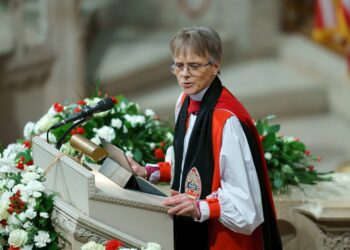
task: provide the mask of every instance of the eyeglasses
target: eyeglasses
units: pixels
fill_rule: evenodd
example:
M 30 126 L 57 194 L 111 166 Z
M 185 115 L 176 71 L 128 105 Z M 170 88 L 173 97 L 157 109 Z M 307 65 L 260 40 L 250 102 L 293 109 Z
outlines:
M 210 60 L 209 62 L 205 64 L 191 63 L 187 64 L 177 63 L 173 63 L 170 67 L 170 69 L 173 74 L 177 74 L 181 72 L 186 68 L 187 68 L 188 72 L 192 75 L 198 73 L 198 71 L 201 67 L 205 67 L 213 64 L 212 63 Z

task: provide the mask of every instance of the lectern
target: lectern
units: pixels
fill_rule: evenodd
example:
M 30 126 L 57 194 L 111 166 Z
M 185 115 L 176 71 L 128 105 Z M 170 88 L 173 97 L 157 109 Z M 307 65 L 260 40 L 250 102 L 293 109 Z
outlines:
M 63 206 L 66 217 L 73 213 L 72 218 L 67 218 L 73 221 L 84 222 L 82 226 L 94 228 L 102 238 L 107 239 L 113 237 L 117 238 L 125 242 L 128 246 L 139 247 L 146 245 L 147 242 L 158 242 L 164 250 L 172 250 L 174 245 L 173 232 L 173 224 L 172 217 L 167 214 L 167 207 L 160 204 L 164 197 L 159 196 L 122 188 L 102 174 L 98 172 L 98 167 L 90 169 L 83 166 L 79 162 L 67 155 L 63 155 L 54 146 L 49 144 L 40 137 L 34 137 L 32 147 L 34 164 L 46 170 L 50 165 L 50 169 L 47 174 L 45 184 L 47 188 L 58 195 L 56 206 Z M 82 237 L 78 239 L 83 241 L 92 240 L 96 240 L 96 237 Z M 72 234 L 78 234 L 74 230 Z M 72 249 L 79 249 L 73 246 Z M 106 235 L 102 235 L 104 231 Z M 71 235 L 74 239 L 75 235 Z

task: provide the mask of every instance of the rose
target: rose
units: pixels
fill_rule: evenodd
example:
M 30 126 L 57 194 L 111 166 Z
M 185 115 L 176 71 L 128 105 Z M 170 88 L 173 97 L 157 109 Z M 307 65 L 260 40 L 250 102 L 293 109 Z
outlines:
M 96 243 L 92 241 L 87 243 L 83 245 L 82 244 L 81 250 L 105 250 L 104 246 L 101 244 Z
M 9 205 L 9 201 L 7 200 L 1 200 L 0 203 L 0 221 L 4 220 L 8 220 L 7 219 L 9 215 L 8 211 L 7 210 Z
M 36 124 L 34 130 L 35 134 L 40 134 L 47 131 L 49 128 L 59 121 L 59 118 L 53 116 L 49 114 L 45 114 Z
M 8 243 L 12 246 L 15 247 L 20 247 L 24 245 L 28 240 L 28 236 L 27 232 L 21 229 L 16 229 L 9 233 Z
M 147 247 L 145 248 L 142 247 L 142 250 L 161 250 L 161 246 L 158 244 L 153 242 L 149 242 L 148 244 L 147 242 Z
M 106 247 L 105 245 L 106 250 L 115 250 L 119 249 L 119 247 L 123 246 L 123 243 L 121 241 L 115 240 L 113 239 L 106 243 Z
M 115 133 L 114 129 L 111 128 L 107 126 L 103 126 L 102 128 L 98 129 L 94 129 L 94 133 L 95 131 L 97 135 L 98 136 L 104 139 L 109 142 L 111 142 L 115 137 L 116 136 Z

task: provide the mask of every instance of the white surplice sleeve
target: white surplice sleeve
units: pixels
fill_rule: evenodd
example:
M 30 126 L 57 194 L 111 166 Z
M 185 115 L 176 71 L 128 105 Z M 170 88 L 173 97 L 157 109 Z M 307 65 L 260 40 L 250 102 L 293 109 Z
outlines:
M 227 120 L 223 129 L 222 140 L 222 145 L 220 153 L 220 162 L 221 188 L 216 192 L 210 195 L 218 198 L 220 206 L 220 216 L 218 220 L 226 227 L 236 232 L 246 234 L 251 234 L 263 221 L 263 214 L 259 183 L 251 153 L 245 134 L 237 117 L 233 116 Z M 200 209 L 202 214 L 200 221 L 208 220 L 210 211 L 206 202 L 200 202 Z

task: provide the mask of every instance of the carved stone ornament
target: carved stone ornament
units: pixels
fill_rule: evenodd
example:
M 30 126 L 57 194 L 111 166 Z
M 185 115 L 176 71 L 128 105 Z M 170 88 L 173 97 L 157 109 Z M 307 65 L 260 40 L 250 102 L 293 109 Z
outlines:
M 181 10 L 189 16 L 195 18 L 193 17 L 197 17 L 201 15 L 207 11 L 211 3 L 211 0 L 196 0 L 198 1 L 190 0 L 177 0 L 178 6 L 180 9 Z
M 350 249 L 350 233 L 349 231 L 345 232 L 335 232 L 325 231 L 327 232 L 322 232 L 323 243 L 324 249 Z

